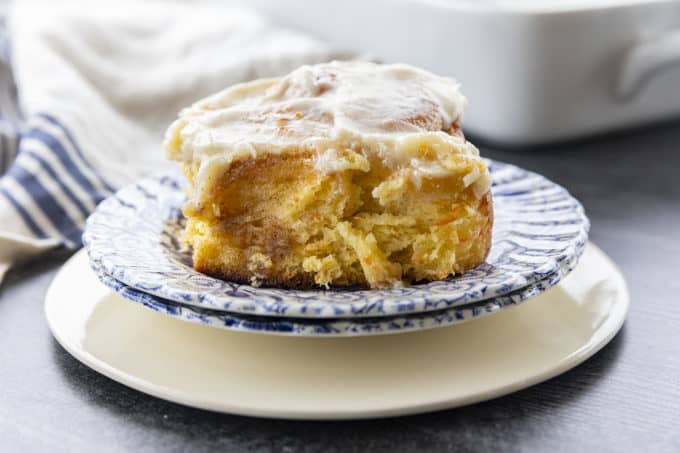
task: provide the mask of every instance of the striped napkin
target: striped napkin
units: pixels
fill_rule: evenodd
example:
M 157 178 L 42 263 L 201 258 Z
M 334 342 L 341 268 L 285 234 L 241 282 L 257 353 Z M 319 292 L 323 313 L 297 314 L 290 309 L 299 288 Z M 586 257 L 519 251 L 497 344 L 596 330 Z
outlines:
M 304 63 L 324 61 L 336 57 L 323 44 L 305 35 L 276 27 L 254 13 L 214 2 L 107 2 L 87 3 L 35 2 L 23 0 L 10 7 L 0 29 L 0 280 L 11 264 L 57 247 L 79 248 L 84 221 L 100 201 L 121 186 L 147 174 L 160 171 L 168 166 L 160 146 L 165 129 L 181 107 L 231 84 L 255 78 L 283 74 Z

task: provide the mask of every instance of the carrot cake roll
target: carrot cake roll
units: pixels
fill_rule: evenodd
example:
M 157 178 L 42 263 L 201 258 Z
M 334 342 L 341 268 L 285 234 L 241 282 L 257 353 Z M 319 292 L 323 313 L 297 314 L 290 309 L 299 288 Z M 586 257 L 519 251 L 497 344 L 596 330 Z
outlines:
M 490 175 L 477 149 L 462 136 L 460 122 L 467 101 L 454 81 L 407 65 L 382 65 L 365 62 L 334 62 L 302 67 L 283 77 L 263 79 L 232 86 L 183 110 L 167 132 L 164 145 L 169 158 L 181 163 L 189 184 L 184 214 L 188 219 L 184 239 L 193 249 L 193 264 L 198 271 L 235 282 L 291 288 L 350 286 L 388 288 L 416 282 L 437 280 L 465 272 L 483 262 L 490 248 L 493 216 Z

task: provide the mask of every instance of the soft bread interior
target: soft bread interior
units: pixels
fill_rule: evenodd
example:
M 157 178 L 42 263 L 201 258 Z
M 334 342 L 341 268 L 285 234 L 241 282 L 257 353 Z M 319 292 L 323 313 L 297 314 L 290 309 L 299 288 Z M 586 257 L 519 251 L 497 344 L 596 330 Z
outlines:
M 387 168 L 377 157 L 366 157 L 361 152 L 346 149 L 342 158 L 352 163 L 340 171 L 328 173 L 318 171 L 319 158 L 315 152 L 272 154 L 233 163 L 216 179 L 202 198 L 209 202 L 188 204 L 184 211 L 189 219 L 184 238 L 193 248 L 195 266 L 200 271 L 236 281 L 260 284 L 304 287 L 314 285 L 367 285 L 373 287 L 390 287 L 406 282 L 442 279 L 451 274 L 464 272 L 484 260 L 490 245 L 492 218 L 492 206 L 489 192 L 479 197 L 466 175 L 485 170 L 480 160 L 461 158 L 449 163 L 450 171 L 445 177 L 417 176 L 411 166 L 400 169 Z M 190 182 L 196 172 L 189 166 L 184 167 Z

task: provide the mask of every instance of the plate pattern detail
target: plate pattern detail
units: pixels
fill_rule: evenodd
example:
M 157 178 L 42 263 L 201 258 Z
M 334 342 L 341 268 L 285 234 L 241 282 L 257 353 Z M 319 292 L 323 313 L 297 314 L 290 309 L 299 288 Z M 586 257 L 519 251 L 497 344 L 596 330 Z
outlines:
M 180 239 L 185 220 L 180 211 L 185 199 L 181 176 L 169 174 L 145 179 L 124 188 L 102 202 L 88 220 L 83 238 L 92 265 L 104 275 L 126 288 L 124 292 L 145 293 L 157 300 L 179 303 L 199 309 L 217 310 L 231 314 L 269 316 L 277 318 L 371 318 L 429 312 L 448 313 L 448 309 L 514 294 L 518 291 L 562 273 L 582 252 L 588 238 L 589 222 L 580 203 L 562 187 L 537 174 L 512 165 L 487 160 L 493 181 L 492 190 L 495 216 L 492 247 L 486 262 L 463 275 L 436 282 L 382 290 L 296 290 L 256 287 L 225 281 L 194 271 L 190 251 Z

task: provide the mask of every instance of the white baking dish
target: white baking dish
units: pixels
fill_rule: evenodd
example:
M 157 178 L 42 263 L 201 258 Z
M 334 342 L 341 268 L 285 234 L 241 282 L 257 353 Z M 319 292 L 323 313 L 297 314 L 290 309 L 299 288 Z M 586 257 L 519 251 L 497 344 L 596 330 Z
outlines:
M 472 0 L 290 0 L 286 1 L 252 0 L 246 3 L 256 6 L 279 22 L 311 32 L 336 44 L 364 51 L 386 61 L 400 61 L 415 64 L 459 79 L 470 102 L 464 122 L 466 131 L 493 141 L 513 145 L 533 144 L 574 138 L 648 123 L 680 115 L 680 63 L 680 22 L 680 0 L 516 0 L 512 1 Z

